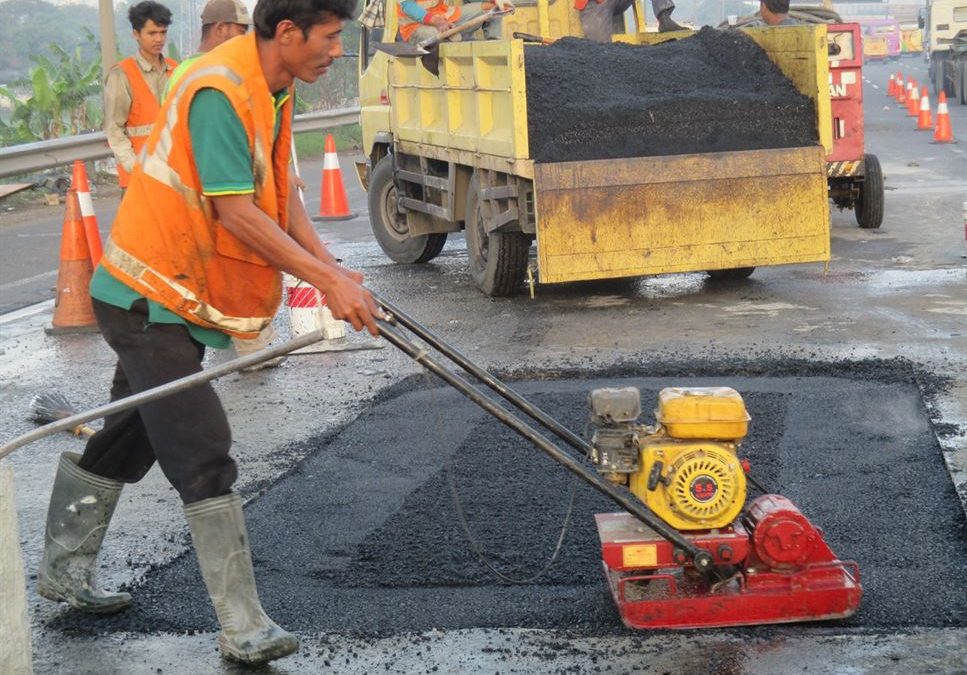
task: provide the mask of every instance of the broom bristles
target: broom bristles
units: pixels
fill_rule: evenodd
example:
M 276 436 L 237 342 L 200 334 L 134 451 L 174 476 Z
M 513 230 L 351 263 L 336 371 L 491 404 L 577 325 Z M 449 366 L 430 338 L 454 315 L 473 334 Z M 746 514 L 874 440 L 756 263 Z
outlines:
M 75 410 L 68 400 L 58 392 L 50 392 L 34 396 L 30 403 L 30 419 L 40 424 L 46 424 L 57 421 L 76 414 Z

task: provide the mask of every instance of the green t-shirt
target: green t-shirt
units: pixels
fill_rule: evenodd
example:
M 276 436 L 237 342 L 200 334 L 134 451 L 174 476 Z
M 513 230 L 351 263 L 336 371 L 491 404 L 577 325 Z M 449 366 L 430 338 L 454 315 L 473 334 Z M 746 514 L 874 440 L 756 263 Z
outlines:
M 191 101 L 189 123 L 195 161 L 204 194 L 208 196 L 223 196 L 254 193 L 251 152 L 245 130 L 228 98 L 218 90 L 206 88 L 199 91 Z M 275 105 L 274 136 L 278 135 L 281 125 L 280 108 L 290 98 L 287 90 L 274 94 Z
M 227 97 L 215 89 L 206 88 L 197 93 L 191 103 L 189 114 L 189 129 L 203 193 L 207 196 L 219 196 L 254 193 L 254 181 L 252 173 L 251 154 L 245 129 Z M 143 296 L 113 276 L 99 265 L 90 284 L 90 297 L 127 310 Z M 152 300 L 147 300 L 149 323 L 185 324 L 191 336 L 199 342 L 213 348 L 226 349 L 230 344 L 230 336 L 218 330 L 205 328 L 189 322 Z M 275 116 L 274 133 L 277 138 L 281 123 L 279 111 L 289 96 L 287 90 L 275 94 Z

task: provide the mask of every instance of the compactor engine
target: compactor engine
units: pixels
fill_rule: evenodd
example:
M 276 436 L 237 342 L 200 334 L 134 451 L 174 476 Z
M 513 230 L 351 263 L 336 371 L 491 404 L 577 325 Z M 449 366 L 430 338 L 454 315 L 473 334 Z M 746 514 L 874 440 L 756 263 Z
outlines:
M 590 394 L 591 422 L 594 429 L 592 458 L 600 473 L 614 483 L 625 485 L 664 521 L 681 531 L 704 530 L 726 527 L 738 516 L 746 500 L 745 470 L 737 455 L 738 445 L 747 433 L 749 417 L 741 397 L 734 389 L 723 387 L 665 388 L 660 393 L 655 426 L 642 425 L 638 421 L 641 412 L 640 393 L 635 387 L 598 389 Z
M 750 417 L 740 394 L 728 387 L 666 388 L 660 391 L 653 427 L 639 423 L 641 404 L 638 388 L 599 388 L 590 394 L 591 458 L 602 478 L 628 489 L 662 522 L 677 532 L 675 537 L 658 531 L 627 512 L 595 514 L 605 575 L 624 623 L 632 628 L 700 628 L 842 618 L 855 612 L 863 595 L 857 563 L 839 560 L 816 528 L 789 499 L 777 494 L 761 494 L 746 505 L 748 464 L 737 456 L 739 445 L 747 434 Z M 703 551 L 711 559 L 705 574 L 685 551 L 683 541 Z M 750 483 L 763 492 L 761 485 L 749 479 Z

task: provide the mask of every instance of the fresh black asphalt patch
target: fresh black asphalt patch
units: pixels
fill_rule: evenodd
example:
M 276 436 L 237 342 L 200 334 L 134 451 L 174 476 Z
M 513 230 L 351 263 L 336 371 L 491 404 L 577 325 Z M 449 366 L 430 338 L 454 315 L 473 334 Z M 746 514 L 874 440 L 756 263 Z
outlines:
M 315 453 L 246 508 L 263 606 L 280 625 L 295 631 L 372 635 L 481 627 L 556 628 L 588 635 L 626 634 L 602 576 L 593 513 L 618 510 L 608 501 L 451 389 L 421 379 L 411 380 L 336 434 L 313 441 Z M 875 630 L 967 626 L 965 519 L 917 386 L 908 379 L 841 376 L 834 366 L 824 374 L 736 377 L 613 377 L 515 382 L 513 387 L 578 434 L 586 428 L 588 391 L 602 386 L 637 386 L 642 390 L 643 420 L 651 423 L 658 390 L 666 386 L 730 385 L 743 394 L 753 422 L 740 454 L 750 460 L 754 477 L 771 490 L 787 496 L 820 528 L 838 557 L 859 562 L 865 594 L 859 612 L 849 620 L 811 624 L 816 629 Z M 134 607 L 118 616 L 98 618 L 65 611 L 51 626 L 74 634 L 214 631 L 217 625 L 192 551 L 171 563 L 151 570 L 133 591 Z M 574 490 L 573 517 L 560 554 L 545 576 L 532 584 L 512 585 L 498 581 L 476 560 L 459 525 L 443 466 L 447 457 L 471 530 L 492 563 L 507 574 L 526 576 L 543 565 L 552 551 Z

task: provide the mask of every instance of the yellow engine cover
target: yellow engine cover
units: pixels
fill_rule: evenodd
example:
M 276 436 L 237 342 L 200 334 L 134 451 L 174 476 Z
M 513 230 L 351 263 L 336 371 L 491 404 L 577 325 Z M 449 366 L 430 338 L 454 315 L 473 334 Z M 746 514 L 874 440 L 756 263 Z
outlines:
M 644 438 L 641 454 L 641 470 L 630 476 L 629 486 L 633 493 L 668 524 L 680 530 L 702 530 L 724 527 L 732 523 L 744 506 L 746 495 L 746 478 L 733 444 L 708 441 L 699 442 L 665 441 L 650 443 Z M 652 476 L 653 469 L 659 461 L 661 466 L 656 481 Z M 654 489 L 649 489 L 650 478 Z

